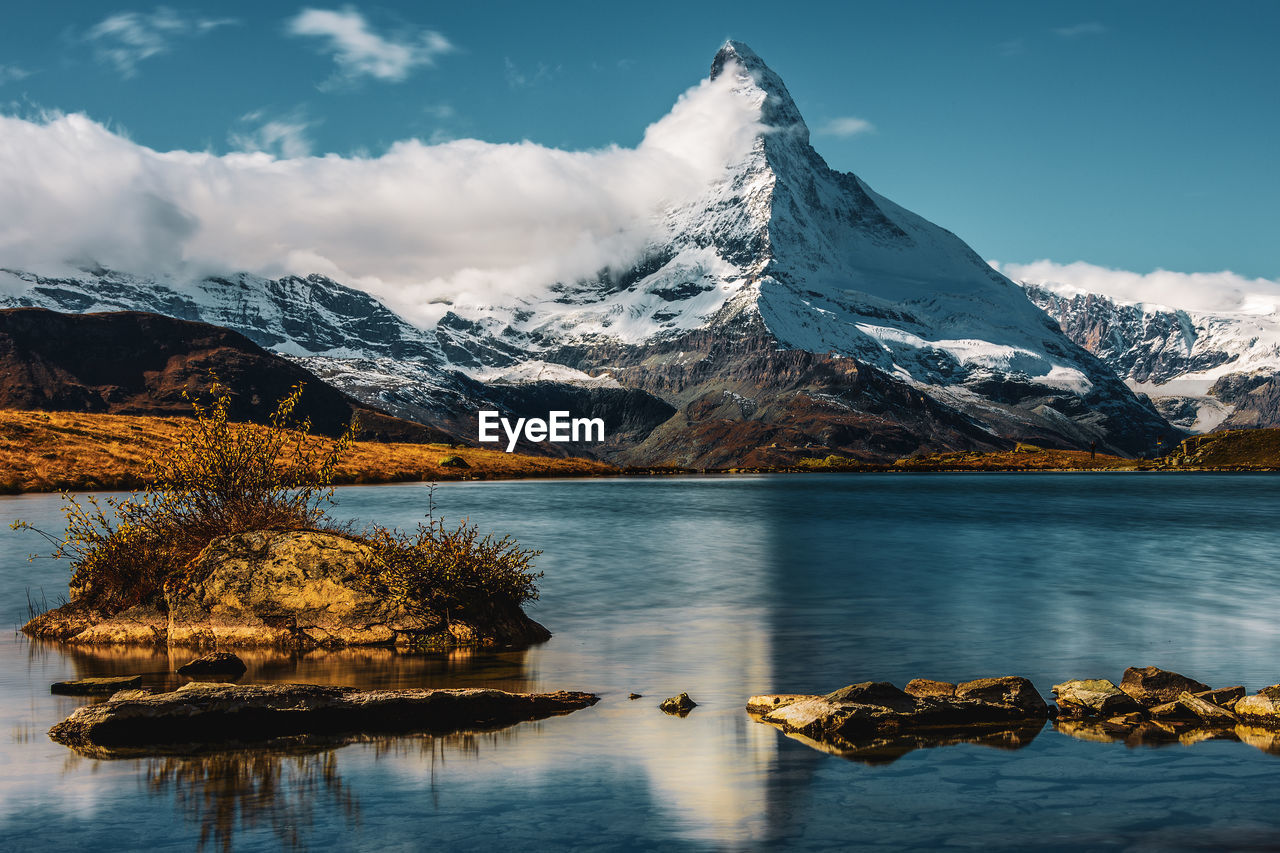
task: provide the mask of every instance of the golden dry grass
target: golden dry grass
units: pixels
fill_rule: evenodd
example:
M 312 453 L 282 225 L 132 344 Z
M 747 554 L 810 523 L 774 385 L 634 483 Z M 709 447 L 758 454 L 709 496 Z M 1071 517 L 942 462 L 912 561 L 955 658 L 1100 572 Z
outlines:
M 957 452 L 910 458 L 899 460 L 893 465 L 893 470 L 924 471 L 1032 471 L 1055 470 L 1134 470 L 1140 465 L 1137 461 L 1101 453 L 1092 456 L 1088 451 L 1078 451 L 1036 448 L 983 453 L 975 452 Z
M 173 446 L 192 421 L 186 418 L 67 413 L 0 411 L 0 493 L 136 488 L 143 484 L 148 461 Z M 378 483 L 412 481 L 613 475 L 620 472 L 615 466 L 589 460 L 540 457 L 440 444 L 391 444 L 356 441 L 345 463 L 339 467 L 336 483 Z M 438 462 L 449 456 L 460 456 L 468 467 L 441 467 Z

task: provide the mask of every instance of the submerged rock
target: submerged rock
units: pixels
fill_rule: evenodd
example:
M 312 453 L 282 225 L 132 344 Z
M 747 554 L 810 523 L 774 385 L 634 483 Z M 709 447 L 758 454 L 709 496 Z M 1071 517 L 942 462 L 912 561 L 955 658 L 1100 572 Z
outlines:
M 78 709 L 48 732 L 53 740 L 71 747 L 110 747 L 185 744 L 200 745 L 230 741 L 249 742 L 300 735 L 332 735 L 354 732 L 447 732 L 505 727 L 514 723 L 568 713 L 595 704 L 599 698 L 588 693 L 562 691 L 542 694 L 519 694 L 487 689 L 416 689 L 361 691 L 353 688 L 298 684 L 243 686 L 192 682 L 172 692 L 155 694 L 133 692 Z
M 1209 686 L 1175 672 L 1167 671 L 1154 666 L 1140 667 L 1130 667 L 1125 670 L 1119 689 L 1124 692 L 1140 705 L 1148 708 L 1174 701 L 1184 692 L 1194 694 L 1210 690 Z
M 178 668 L 177 673 L 188 677 L 219 676 L 236 678 L 246 673 L 246 667 L 243 661 L 237 656 L 228 652 L 214 652 L 193 660 Z
M 697 707 L 697 703 L 692 700 L 687 692 L 684 692 L 675 697 L 670 697 L 662 701 L 658 708 L 668 714 L 682 716 L 686 716 L 693 708 Z
M 125 689 L 141 687 L 141 676 L 118 676 L 116 677 L 93 677 L 55 683 L 51 685 L 50 692 L 54 694 L 67 695 L 109 695 Z
M 22 629 L 30 635 L 86 644 L 139 643 L 207 647 L 275 646 L 297 648 L 384 645 L 430 647 L 521 645 L 547 640 L 551 634 L 514 604 L 493 604 L 462 614 L 412 612 L 369 591 L 360 580 L 373 553 L 366 544 L 338 534 L 309 531 L 256 531 L 216 539 L 190 563 L 188 575 L 200 579 L 188 587 L 174 583 L 165 588 L 164 606 L 141 606 L 116 614 L 94 613 L 77 601 L 32 620 Z

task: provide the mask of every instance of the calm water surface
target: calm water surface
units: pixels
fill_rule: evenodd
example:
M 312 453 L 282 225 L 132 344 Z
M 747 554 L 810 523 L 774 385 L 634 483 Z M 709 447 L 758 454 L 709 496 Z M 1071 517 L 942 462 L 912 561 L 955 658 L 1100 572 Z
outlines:
M 1217 685 L 1244 683 L 1252 690 L 1280 681 L 1279 477 L 1178 475 L 836 475 L 828 476 L 451 484 L 436 490 L 437 511 L 451 520 L 465 517 L 542 550 L 543 596 L 530 610 L 556 637 L 530 651 L 411 656 L 375 651 L 304 655 L 248 654 L 248 681 L 299 681 L 367 686 L 494 686 L 516 690 L 586 689 L 604 697 L 594 709 L 485 735 L 372 739 L 334 749 L 115 760 L 85 758 L 48 740 L 46 730 L 86 700 L 49 695 L 48 684 L 65 678 L 140 672 L 154 686 L 173 685 L 171 670 L 190 655 L 74 649 L 30 642 L 10 627 L 25 621 L 25 591 L 65 592 L 66 565 L 24 558 L 42 545 L 33 535 L 0 535 L 0 601 L 6 620 L 0 650 L 0 849 L 273 849 L 294 847 L 379 850 L 723 849 L 1280 849 L 1280 758 L 1232 741 L 1153 749 L 1079 741 L 1048 728 L 1019 751 L 965 744 L 914 751 L 890 763 L 868 764 L 825 754 L 749 719 L 742 706 L 753 692 L 825 692 L 856 681 L 1025 674 L 1043 691 L 1066 677 L 1119 677 L 1125 666 L 1157 664 Z M 425 486 L 343 488 L 335 515 L 411 528 L 427 509 Z M 0 515 L 61 529 L 56 496 L 0 497 Z M 656 702 L 685 690 L 700 704 L 685 720 L 660 714 Z

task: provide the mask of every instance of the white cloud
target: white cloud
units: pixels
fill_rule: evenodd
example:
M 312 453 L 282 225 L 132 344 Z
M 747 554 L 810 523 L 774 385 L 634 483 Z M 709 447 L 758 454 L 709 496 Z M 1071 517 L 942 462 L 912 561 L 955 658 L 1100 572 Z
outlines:
M 0 65 L 0 85 L 4 85 L 11 82 L 19 81 L 31 76 L 31 72 L 19 67 L 10 65 Z
M 1013 279 L 1044 285 L 1064 294 L 1087 293 L 1101 294 L 1122 302 L 1156 304 L 1189 311 L 1223 312 L 1272 313 L 1280 306 L 1280 281 L 1260 278 L 1250 279 L 1230 271 L 1198 273 L 1180 273 L 1161 269 L 1148 273 L 1139 273 L 1102 267 L 1083 262 L 1060 264 L 1045 259 L 1027 264 L 991 262 L 993 267 Z
M 82 115 L 54 115 L 35 120 L 0 116 L 0 186 L 5 186 L 6 204 L 0 206 L 0 267 L 46 270 L 92 261 L 121 271 L 182 276 L 242 270 L 268 275 L 321 272 L 379 295 L 409 316 L 426 321 L 426 305 L 433 297 L 487 304 L 593 274 L 603 267 L 631 262 L 660 232 L 664 209 L 693 199 L 733 161 L 746 155 L 759 131 L 759 107 L 733 90 L 733 75 L 727 74 L 685 92 L 670 113 L 649 127 L 638 147 L 569 152 L 528 143 L 494 144 L 465 139 L 432 146 L 417 140 L 401 141 L 380 156 L 277 157 L 267 153 L 158 152 L 133 142 Z M 295 128 L 253 129 L 263 115 L 245 120 L 244 147 L 273 148 L 283 155 Z M 272 118 L 283 125 L 305 123 L 296 117 Z
M 149 13 L 133 12 L 118 13 L 107 17 L 90 29 L 85 35 L 85 40 L 93 45 L 96 59 L 114 66 L 126 78 L 136 75 L 138 64 L 147 59 L 170 51 L 176 38 L 201 36 L 223 26 L 234 25 L 239 22 L 231 18 L 215 19 L 183 15 L 165 7 L 158 7 Z
M 1054 33 L 1063 38 L 1072 39 L 1088 36 L 1101 35 L 1108 33 L 1108 28 L 1099 22 L 1093 21 L 1054 29 Z
M 867 120 L 851 116 L 833 118 L 819 127 L 817 132 L 822 135 L 842 137 L 849 137 L 874 132 L 876 128 Z
M 246 152 L 264 152 L 280 158 L 299 158 L 309 156 L 313 147 L 307 131 L 315 123 L 306 119 L 299 110 L 279 117 L 268 118 L 264 111 L 254 111 L 241 117 L 237 127 L 229 135 L 229 142 L 234 149 Z
M 321 38 L 324 42 L 323 51 L 332 54 L 338 66 L 338 79 L 352 81 L 364 76 L 390 82 L 403 82 L 416 67 L 434 65 L 437 58 L 456 49 L 440 32 L 429 30 L 402 34 L 398 37 L 386 37 L 373 32 L 364 16 L 353 8 L 347 7 L 340 11 L 306 8 L 289 21 L 287 30 L 291 35 Z

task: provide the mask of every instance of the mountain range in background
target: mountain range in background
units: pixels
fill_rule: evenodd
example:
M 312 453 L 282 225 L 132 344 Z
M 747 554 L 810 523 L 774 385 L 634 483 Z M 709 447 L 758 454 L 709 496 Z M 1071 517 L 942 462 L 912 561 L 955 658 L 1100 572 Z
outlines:
M 1216 312 L 1190 311 L 1159 305 L 1125 302 L 1051 283 L 1023 283 L 1030 299 L 1054 319 L 1072 340 L 1103 360 L 1131 389 L 1147 395 L 1171 423 L 1190 432 L 1201 433 L 1216 429 L 1248 428 L 1280 426 L 1280 319 L 1272 305 L 1268 312 Z
M 0 270 L 0 305 L 43 307 L 65 312 L 145 311 L 232 329 L 378 410 L 445 430 L 457 441 L 476 442 L 476 410 L 490 407 L 514 416 L 544 416 L 552 408 L 606 420 L 605 445 L 520 445 L 524 451 L 587 454 L 625 464 L 705 467 L 790 464 L 799 458 L 832 454 L 880 462 L 920 452 L 1004 449 L 1020 442 L 1139 455 L 1176 442 L 1186 430 L 1276 417 L 1276 382 L 1235 368 L 1267 364 L 1262 345 L 1244 344 L 1245 328 L 1213 317 L 1158 311 L 1011 282 L 952 234 L 880 196 L 853 174 L 832 171 L 809 143 L 809 131 L 781 80 L 749 47 L 730 41 L 715 56 L 710 73 L 760 116 L 753 145 L 694 201 L 663 211 L 657 237 L 627 265 L 578 281 L 549 281 L 541 291 L 500 305 L 452 304 L 433 328 L 416 327 L 367 294 L 320 275 L 271 279 L 239 272 L 187 281 L 94 268 L 55 277 L 19 270 Z M 1195 393 L 1151 394 L 1175 380 L 1196 381 Z

